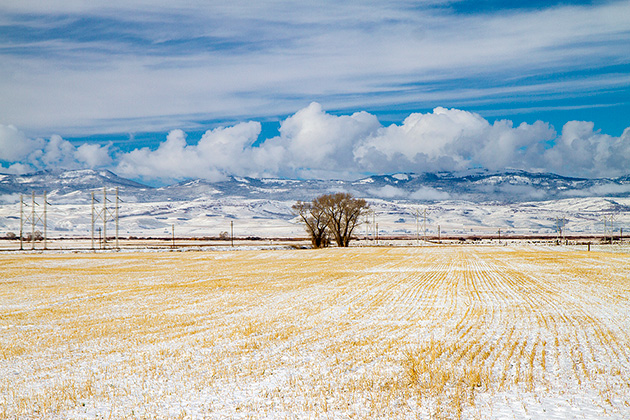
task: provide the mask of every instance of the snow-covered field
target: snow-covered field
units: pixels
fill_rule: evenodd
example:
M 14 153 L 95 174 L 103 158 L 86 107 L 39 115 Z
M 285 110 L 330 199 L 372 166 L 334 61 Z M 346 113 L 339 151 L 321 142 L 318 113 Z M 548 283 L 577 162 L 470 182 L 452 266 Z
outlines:
M 401 235 L 414 236 L 419 232 L 423 234 L 424 213 L 426 208 L 426 235 L 435 236 L 440 231 L 442 235 L 496 235 L 500 229 L 503 235 L 556 234 L 559 221 L 564 220 L 564 232 L 570 235 L 602 235 L 611 229 L 604 221 L 604 217 L 613 217 L 613 229 L 617 237 L 625 227 L 625 235 L 630 234 L 630 198 L 589 197 L 547 201 L 508 203 L 478 203 L 456 200 L 442 201 L 434 203 L 413 203 L 375 199 L 369 200 L 373 213 L 363 217 L 355 233 L 362 235 L 374 231 L 377 223 L 380 235 Z M 255 237 L 272 238 L 305 237 L 303 226 L 290 208 L 296 202 L 263 199 L 225 198 L 202 198 L 190 201 L 154 202 L 135 203 L 125 196 L 126 201 L 119 205 L 119 236 L 157 237 L 170 238 L 174 230 L 176 237 L 218 237 L 221 233 L 228 234 L 232 228 L 236 238 Z M 90 203 L 79 202 L 72 204 L 57 203 L 47 207 L 47 235 L 52 238 L 90 237 L 92 233 L 92 208 Z M 20 231 L 20 202 L 0 205 L 0 238 L 11 232 L 17 235 Z M 36 205 L 35 226 L 31 224 L 31 206 L 24 210 L 24 236 L 36 230 L 43 232 L 43 209 Z M 102 210 L 97 207 L 94 226 L 96 238 L 99 229 L 111 236 L 115 235 L 114 208 L 108 207 L 109 216 L 105 229 L 97 213 Z
M 0 254 L 0 418 L 273 418 L 327 418 L 598 419 L 630 419 L 630 255 L 579 251 L 556 247 L 425 246 L 418 247 L 202 252 Z

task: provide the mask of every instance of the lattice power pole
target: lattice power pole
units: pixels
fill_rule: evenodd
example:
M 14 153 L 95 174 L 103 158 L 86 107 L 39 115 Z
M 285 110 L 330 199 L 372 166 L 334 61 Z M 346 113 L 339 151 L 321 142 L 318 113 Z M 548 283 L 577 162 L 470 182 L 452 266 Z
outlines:
M 375 236 L 376 238 L 376 228 L 375 213 L 372 209 L 365 214 L 366 236 L 366 242 L 369 238 L 370 234 L 372 234 L 374 239 Z M 371 216 L 372 220 L 370 222 L 370 216 Z
M 566 220 L 564 216 L 562 218 L 556 217 L 556 226 L 557 234 L 556 243 L 559 244 L 565 241 L 565 230 Z
M 103 186 L 103 200 L 101 209 L 94 205 L 99 201 L 95 198 L 95 193 L 92 191 L 91 196 L 92 216 L 91 223 L 91 241 L 92 249 L 95 249 L 94 243 L 95 239 L 94 233 L 95 231 L 95 224 L 102 221 L 103 225 L 102 231 L 103 233 L 103 247 L 105 247 L 105 243 L 107 243 L 107 221 L 115 221 L 115 247 L 119 249 L 119 190 L 117 186 L 115 189 L 115 198 L 114 209 L 108 206 L 109 199 L 107 197 L 107 188 Z
M 426 229 L 427 212 L 427 210 L 426 206 L 423 210 L 423 219 L 422 223 L 423 239 L 425 245 L 426 243 L 427 239 L 426 236 L 427 227 Z M 420 237 L 419 233 L 420 229 L 419 224 L 420 212 L 417 208 L 415 211 L 416 225 L 416 240 L 418 245 L 419 243 L 419 237 Z
M 612 245 L 614 238 L 614 215 L 610 215 L 606 216 L 606 215 L 603 216 L 604 224 L 604 242 L 608 241 L 608 237 L 610 236 L 610 242 Z
M 27 206 L 24 202 L 23 195 L 20 195 L 20 250 L 23 250 L 23 245 L 24 225 L 30 222 L 31 226 L 31 242 L 32 246 L 31 249 L 35 250 L 35 229 L 38 223 L 43 223 L 43 249 L 47 249 L 47 194 L 45 190 L 43 195 L 37 195 L 33 191 L 31 197 L 31 209 L 30 213 L 24 211 L 25 206 Z M 37 200 L 38 196 L 42 198 L 42 205 L 40 205 Z M 41 208 L 40 211 L 36 211 L 37 206 Z
M 426 245 L 427 239 L 426 234 L 427 230 L 426 223 L 427 219 L 426 214 L 427 216 L 427 210 L 425 206 L 423 213 L 423 240 Z
M 416 228 L 416 245 L 419 245 L 419 210 L 417 209 L 415 209 L 414 216 L 415 214 Z

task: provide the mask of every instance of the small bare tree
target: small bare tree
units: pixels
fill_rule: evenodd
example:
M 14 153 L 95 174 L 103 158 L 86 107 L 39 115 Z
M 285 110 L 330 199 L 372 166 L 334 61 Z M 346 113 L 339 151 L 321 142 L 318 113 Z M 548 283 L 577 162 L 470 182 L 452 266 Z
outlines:
M 34 236 L 30 233 L 27 234 L 25 238 L 25 241 L 29 242 L 36 241 L 41 241 L 44 239 L 42 234 L 41 231 L 37 230 L 34 232 Z
M 329 240 L 327 229 L 328 222 L 326 214 L 319 201 L 319 197 L 310 203 L 306 202 L 298 201 L 292 208 L 302 220 L 305 225 L 306 231 L 310 235 L 313 248 L 319 248 L 328 246 Z
M 362 213 L 369 208 L 365 200 L 355 198 L 349 193 L 336 193 L 319 196 L 310 203 L 299 201 L 293 206 L 293 210 L 300 216 L 315 248 L 327 246 L 330 238 L 334 239 L 339 247 L 348 247 L 353 233 Z

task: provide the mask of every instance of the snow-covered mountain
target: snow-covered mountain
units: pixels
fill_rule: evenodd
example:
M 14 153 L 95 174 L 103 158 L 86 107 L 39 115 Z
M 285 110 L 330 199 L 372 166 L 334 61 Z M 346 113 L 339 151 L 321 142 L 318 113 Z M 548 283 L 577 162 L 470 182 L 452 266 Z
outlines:
M 95 191 L 104 187 L 110 188 L 118 187 L 141 191 L 149 187 L 131 180 L 120 177 L 110 171 L 104 170 L 98 171 L 87 169 L 85 170 L 54 170 L 42 171 L 30 174 L 22 175 L 18 175 L 0 174 L 0 195 L 6 195 L 23 194 L 28 195 L 32 193 L 41 194 L 46 191 L 50 194 L 60 196 L 71 194 L 81 191 Z
M 630 232 L 630 176 L 611 179 L 568 178 L 552 174 L 537 174 L 520 171 L 495 172 L 471 171 L 465 173 L 399 174 L 372 176 L 354 181 L 265 179 L 232 177 L 220 182 L 193 180 L 157 188 L 119 177 L 108 171 L 81 170 L 77 171 L 49 171 L 26 175 L 0 175 L 0 235 L 19 231 L 20 220 L 19 207 L 20 195 L 24 195 L 25 213 L 32 210 L 29 206 L 32 192 L 40 196 L 47 191 L 48 211 L 48 231 L 51 236 L 85 236 L 91 233 L 92 208 L 91 193 L 95 192 L 97 210 L 105 203 L 111 211 L 114 205 L 113 188 L 118 187 L 121 235 L 152 236 L 168 236 L 174 226 L 179 235 L 200 236 L 214 236 L 229 229 L 232 221 L 238 236 L 302 236 L 304 231 L 290 208 L 298 200 L 309 200 L 324 193 L 346 191 L 367 199 L 376 215 L 371 220 L 379 223 L 379 230 L 384 234 L 415 234 L 418 226 L 416 217 L 427 208 L 427 233 L 435 233 L 439 224 L 443 234 L 471 234 L 496 231 L 500 228 L 505 233 L 553 233 L 557 228 L 557 220 L 564 217 L 568 233 L 597 233 L 603 231 L 603 215 L 614 216 L 616 229 L 627 225 Z M 103 200 L 103 187 L 107 188 L 107 198 Z
M 462 200 L 478 202 L 498 202 L 511 203 L 583 197 L 630 197 L 630 176 L 611 179 L 570 178 L 548 173 L 531 173 L 523 171 L 492 172 L 480 170 L 463 173 L 444 172 L 440 173 L 377 175 L 354 181 L 330 180 L 315 180 L 263 179 L 243 177 L 230 177 L 225 181 L 213 182 L 202 180 L 190 180 L 159 188 L 154 188 L 120 177 L 109 171 L 78 170 L 74 171 L 47 171 L 26 175 L 0 175 L 0 195 L 30 194 L 33 190 L 40 195 L 45 189 L 50 197 L 61 197 L 83 191 L 97 191 L 105 187 L 109 188 L 118 187 L 121 192 L 136 202 L 169 201 L 189 201 L 205 197 L 221 198 L 236 197 L 251 199 L 288 200 L 309 200 L 321 194 L 336 191 L 348 191 L 359 197 L 388 200 L 400 200 L 408 202 L 433 202 L 447 200 Z

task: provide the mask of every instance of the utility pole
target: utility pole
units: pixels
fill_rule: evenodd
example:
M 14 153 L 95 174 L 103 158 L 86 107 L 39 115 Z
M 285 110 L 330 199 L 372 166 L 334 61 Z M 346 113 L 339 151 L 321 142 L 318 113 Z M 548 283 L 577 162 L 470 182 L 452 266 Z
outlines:
M 31 249 L 34 250 L 35 248 L 35 194 L 36 193 L 32 192 L 32 199 L 31 220 L 31 242 L 32 246 Z
M 558 216 L 555 218 L 556 230 L 556 245 L 558 245 L 560 240 L 561 230 L 561 229 Z
M 423 221 L 423 240 L 426 245 L 427 238 L 426 237 L 426 229 L 427 231 L 426 224 L 426 216 L 427 210 L 425 206 L 424 210 Z
M 44 209 L 43 213 L 44 221 L 44 250 L 48 249 L 47 248 L 47 196 L 46 191 L 44 191 L 43 196 L 43 205 Z
M 604 215 L 603 217 L 604 221 L 604 242 L 608 242 L 609 241 L 612 245 L 614 234 L 614 226 L 613 228 L 614 216 L 612 215 L 608 216 Z M 610 240 L 608 235 L 610 232 Z
M 566 242 L 565 229 L 566 222 L 566 218 L 563 216 L 562 218 L 556 217 L 556 226 L 557 230 L 556 245 L 558 245 L 564 242 Z
M 103 187 L 103 208 L 102 212 L 103 216 L 103 247 L 105 247 L 107 242 L 107 224 L 106 226 L 107 218 L 107 202 L 106 191 L 106 187 Z
M 119 189 L 120 188 L 116 187 L 116 191 L 115 212 L 115 232 L 116 236 L 115 238 L 116 248 L 119 249 Z
M 23 228 L 24 222 L 23 207 L 24 205 L 23 200 L 23 196 L 24 195 L 20 194 L 20 233 L 19 231 L 20 239 L 20 250 L 23 250 Z
M 43 223 L 43 249 L 47 249 L 47 195 L 45 191 L 42 196 L 36 195 L 34 190 L 31 195 L 31 212 L 26 212 L 24 207 L 29 205 L 24 203 L 24 198 L 22 194 L 20 196 L 20 250 L 24 250 L 23 238 L 25 225 L 30 222 L 31 228 L 31 249 L 35 250 L 35 229 L 38 223 Z M 36 207 L 40 207 L 40 205 L 37 201 L 40 196 L 43 200 L 42 206 L 43 210 L 37 212 Z
M 172 224 L 172 247 L 174 250 L 175 246 L 175 239 L 174 228 L 174 224 Z
M 419 210 L 415 208 L 416 229 L 416 245 L 419 245 Z
M 374 231 L 374 237 L 377 244 L 378 244 L 378 225 L 375 220 L 375 213 L 376 212 L 372 211 L 372 224 Z
M 230 237 L 231 235 L 231 247 L 234 247 L 234 243 L 233 228 L 233 221 L 230 221 L 231 227 L 231 232 Z
M 95 213 L 95 207 L 94 205 L 95 201 L 94 192 L 91 192 L 91 250 L 95 250 L 94 237 L 94 233 Z
M 498 240 L 500 244 L 501 242 L 501 230 L 499 227 L 498 232 Z
M 441 228 L 439 224 L 437 227 L 438 239 L 438 243 L 441 243 Z
M 115 247 L 119 249 L 119 206 L 120 200 L 118 187 L 115 188 L 115 198 L 114 209 L 108 208 L 107 187 L 103 187 L 103 201 L 100 210 L 95 206 L 95 202 L 99 202 L 95 198 L 95 192 L 91 193 L 92 202 L 91 203 L 92 208 L 91 233 L 92 249 L 95 249 L 94 243 L 95 237 L 95 224 L 102 221 L 103 245 L 107 243 L 107 222 L 111 220 L 115 221 Z M 100 240 L 99 238 L 99 247 L 101 247 Z M 102 230 L 99 227 L 99 232 Z

